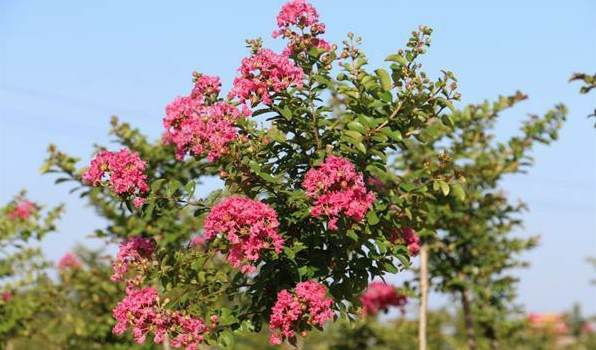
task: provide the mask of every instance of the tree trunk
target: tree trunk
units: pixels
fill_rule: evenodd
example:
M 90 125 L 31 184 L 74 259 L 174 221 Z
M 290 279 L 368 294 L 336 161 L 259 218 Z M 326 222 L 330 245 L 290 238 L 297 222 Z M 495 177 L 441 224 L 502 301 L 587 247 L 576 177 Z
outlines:
M 484 328 L 485 328 L 484 332 L 485 336 L 489 341 L 489 345 L 491 350 L 498 350 L 499 346 L 495 330 L 493 326 L 491 325 L 485 325 Z
M 169 337 L 170 336 L 166 335 L 163 343 L 163 349 L 166 350 L 171 350 L 170 341 L 169 342 Z
M 499 350 L 499 347 L 497 339 L 493 339 L 495 338 L 489 340 L 489 343 L 491 350 Z
M 467 289 L 461 289 L 461 299 L 463 310 L 464 322 L 468 347 L 469 350 L 476 350 L 477 346 L 474 328 L 474 322 Z
M 425 243 L 420 250 L 420 270 L 419 274 L 420 284 L 420 293 L 419 316 L 419 332 L 418 336 L 419 340 L 419 350 L 427 350 L 427 311 L 428 289 L 428 247 Z

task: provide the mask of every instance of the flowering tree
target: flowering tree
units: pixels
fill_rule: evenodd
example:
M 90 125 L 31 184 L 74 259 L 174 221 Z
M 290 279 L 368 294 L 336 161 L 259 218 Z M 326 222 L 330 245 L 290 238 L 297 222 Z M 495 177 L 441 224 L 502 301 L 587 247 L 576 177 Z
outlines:
M 25 324 L 34 317 L 43 304 L 29 291 L 43 276 L 43 268 L 48 265 L 42 257 L 39 249 L 24 246 L 28 242 L 41 239 L 47 234 L 55 230 L 55 222 L 62 213 L 62 205 L 45 211 L 42 206 L 27 199 L 24 190 L 6 205 L 0 208 L 0 345 L 6 345 L 7 341 L 14 336 L 27 331 Z
M 57 278 L 40 278 L 28 288 L 26 295 L 34 296 L 41 306 L 36 311 L 35 316 L 23 322 L 23 327 L 26 331 L 16 335 L 10 340 L 14 349 L 29 349 L 43 347 L 47 349 L 109 349 L 113 350 L 126 349 L 150 349 L 149 344 L 143 346 L 135 344 L 132 337 L 124 337 L 113 334 L 112 329 L 115 324 L 111 311 L 121 297 L 124 290 L 121 285 L 109 282 L 112 272 L 111 259 L 97 251 L 77 247 L 74 253 L 67 253 L 57 263 Z M 15 298 L 20 298 L 24 295 L 19 295 Z
M 397 178 L 388 168 L 392 156 L 401 152 L 410 137 L 426 133 L 458 96 L 450 72 L 434 82 L 421 71 L 418 60 L 429 45 L 431 29 L 423 27 L 412 35 L 406 48 L 386 57 L 391 67 L 367 71 L 367 58 L 358 45 L 361 40 L 350 33 L 340 49 L 324 40 L 325 27 L 314 7 L 302 0 L 293 0 L 281 7 L 274 36 L 285 39 L 288 47 L 280 53 L 264 48 L 261 40 L 248 40 L 250 55 L 243 59 L 229 94 L 222 96 L 219 78 L 195 72 L 190 95 L 177 98 L 165 108 L 163 140 L 152 144 L 137 131 L 114 119 L 113 130 L 121 146 L 113 150 L 101 147 L 87 168 L 77 169 L 76 160 L 52 147 L 43 171 L 62 173 L 58 181 L 75 181 L 109 224 L 98 236 L 122 239 L 112 279 L 126 283 L 126 295 L 113 311 L 117 321 L 114 332 L 120 334 L 130 330 L 140 344 L 149 336 L 155 342 L 194 350 L 202 343 L 232 347 L 234 331 L 257 330 L 269 323 L 272 344 L 288 341 L 296 345 L 296 336 L 336 318 L 352 318 L 360 315 L 360 297 L 370 280 L 408 267 L 410 254 L 416 253 L 416 236 L 404 234 L 403 228 L 418 227 L 426 220 L 420 210 L 434 197 L 425 187 L 433 181 L 434 171 Z M 226 186 L 206 196 L 195 192 L 201 177 L 217 175 Z
M 511 302 L 515 294 L 515 278 L 508 273 L 512 268 L 525 265 L 519 259 L 518 254 L 536 245 L 537 237 L 523 238 L 513 236 L 512 231 L 522 225 L 520 214 L 526 207 L 522 204 L 512 204 L 499 187 L 499 181 L 507 174 L 525 172 L 532 163 L 529 153 L 536 143 L 548 144 L 555 140 L 566 116 L 566 109 L 561 104 L 541 117 L 532 116 L 523 124 L 520 135 L 505 141 L 497 141 L 491 131 L 501 112 L 526 98 L 522 93 L 509 97 L 502 97 L 496 102 L 469 106 L 446 117 L 455 128 L 439 128 L 421 142 L 410 142 L 406 152 L 401 153 L 397 165 L 398 172 L 417 173 L 433 162 L 447 163 L 452 175 L 433 181 L 433 190 L 445 194 L 427 207 L 426 231 L 422 235 L 429 247 L 429 271 L 436 288 L 440 291 L 456 295 L 461 299 L 470 349 L 476 348 L 475 328 L 480 329 L 491 342 L 491 347 L 496 348 L 498 337 L 507 330 L 499 329 L 506 312 L 511 310 Z M 435 154 L 445 154 L 437 159 Z

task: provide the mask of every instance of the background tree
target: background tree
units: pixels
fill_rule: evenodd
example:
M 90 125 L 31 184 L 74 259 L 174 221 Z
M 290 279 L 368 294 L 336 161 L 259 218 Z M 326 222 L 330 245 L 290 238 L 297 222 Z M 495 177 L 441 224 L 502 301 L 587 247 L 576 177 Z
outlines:
M 536 237 L 523 238 L 513 235 L 513 230 L 521 226 L 520 214 L 526 207 L 522 204 L 511 204 L 498 186 L 504 175 L 525 171 L 531 164 L 529 153 L 535 143 L 549 143 L 557 138 L 557 132 L 565 119 L 566 107 L 558 106 L 541 117 L 531 116 L 522 126 L 522 134 L 503 141 L 496 140 L 492 130 L 500 112 L 525 99 L 525 95 L 519 93 L 510 97 L 502 97 L 494 104 L 471 105 L 460 111 L 455 111 L 435 122 L 431 133 L 421 135 L 417 141 L 410 142 L 406 151 L 397 158 L 397 173 L 418 173 L 434 163 L 448 163 L 449 176 L 432 182 L 433 191 L 444 194 L 427 207 L 427 229 L 437 235 L 421 232 L 422 237 L 427 239 L 430 252 L 430 275 L 436 289 L 457 296 L 461 302 L 470 350 L 477 348 L 477 331 L 481 332 L 494 349 L 498 346 L 497 340 L 502 337 L 501 333 L 509 331 L 505 327 L 515 293 L 515 278 L 508 273 L 513 268 L 525 265 L 518 259 L 519 253 L 536 245 Z
M 40 280 L 45 278 L 43 270 L 47 265 L 41 254 L 41 250 L 25 245 L 33 241 L 39 241 L 47 234 L 56 229 L 55 223 L 62 213 L 62 205 L 46 210 L 42 206 L 27 199 L 26 192 L 22 192 L 4 206 L 0 207 L 0 289 L 1 293 L 0 306 L 0 345 L 4 347 L 10 346 L 9 339 L 30 329 L 28 322 L 36 317 L 38 310 L 43 307 L 43 303 L 30 291 Z
M 124 290 L 121 286 L 110 281 L 112 270 L 112 258 L 99 251 L 93 251 L 78 245 L 74 253 L 68 253 L 58 262 L 56 279 L 46 277 L 37 281 L 27 292 L 37 298 L 39 304 L 43 305 L 27 323 L 28 331 L 19 336 L 14 337 L 11 341 L 14 350 L 43 347 L 47 349 L 151 349 L 150 345 L 141 346 L 136 344 L 131 337 L 122 337 L 114 335 L 112 331 L 115 321 L 112 316 L 112 310 L 120 299 Z

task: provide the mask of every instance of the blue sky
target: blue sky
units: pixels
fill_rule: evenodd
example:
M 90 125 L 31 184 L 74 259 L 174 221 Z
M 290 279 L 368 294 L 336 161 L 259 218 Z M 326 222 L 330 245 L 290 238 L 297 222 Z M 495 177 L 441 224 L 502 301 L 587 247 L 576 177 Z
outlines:
M 0 8 L 0 201 L 5 202 L 21 188 L 29 188 L 31 198 L 53 204 L 65 202 L 68 211 L 60 226 L 60 233 L 49 238 L 43 244 L 50 258 L 57 259 L 77 242 L 82 242 L 102 222 L 75 196 L 67 195 L 67 186 L 54 186 L 51 177 L 43 177 L 37 174 L 48 143 L 56 143 L 62 149 L 87 161 L 94 143 L 106 144 L 109 115 L 115 114 L 156 138 L 160 133 L 164 106 L 175 96 L 189 92 L 192 70 L 222 76 L 224 88 L 229 87 L 241 58 L 246 55 L 244 39 L 262 36 L 267 46 L 279 49 L 282 44 L 270 38 L 275 16 L 283 1 L 135 1 L 31 1 L 1 0 Z M 499 137 L 507 137 L 516 131 L 520 121 L 530 113 L 543 113 L 557 102 L 564 102 L 570 109 L 569 121 L 562 131 L 560 140 L 550 147 L 538 147 L 534 153 L 536 164 L 529 174 L 509 177 L 502 183 L 510 198 L 526 200 L 531 210 L 526 216 L 526 229 L 518 234 L 542 234 L 541 246 L 525 256 L 533 265 L 521 272 L 520 301 L 531 311 L 562 311 L 578 300 L 587 312 L 596 313 L 596 288 L 588 286 L 595 273 L 585 260 L 588 255 L 596 256 L 596 130 L 586 117 L 596 106 L 596 94 L 586 96 L 577 94 L 578 86 L 567 84 L 567 78 L 575 71 L 596 72 L 596 3 L 590 0 L 548 1 L 460 1 L 456 2 L 436 1 L 320 1 L 314 1 L 328 29 L 327 39 L 338 44 L 349 30 L 363 36 L 365 49 L 373 66 L 381 64 L 384 57 L 404 45 L 411 31 L 422 24 L 434 27 L 433 46 L 424 61 L 426 72 L 436 77 L 442 69 L 452 70 L 458 78 L 464 103 L 478 102 L 522 89 L 531 99 L 504 115 L 497 129 Z M 444 299 L 433 298 L 433 305 L 440 305 Z

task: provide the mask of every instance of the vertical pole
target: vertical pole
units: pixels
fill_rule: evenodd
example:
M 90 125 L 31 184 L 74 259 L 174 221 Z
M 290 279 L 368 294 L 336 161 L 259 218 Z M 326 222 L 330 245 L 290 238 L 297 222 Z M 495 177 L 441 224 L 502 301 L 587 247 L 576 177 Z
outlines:
M 169 336 L 167 335 L 166 334 L 163 344 L 163 349 L 166 350 L 171 350 L 171 348 L 169 340 Z
M 467 289 L 465 288 L 461 290 L 461 299 L 464 317 L 464 321 L 467 341 L 469 350 L 476 350 L 477 347 L 474 326 L 474 322 Z
M 419 315 L 419 332 L 418 336 L 419 340 L 419 350 L 427 350 L 427 312 L 428 290 L 428 245 L 423 244 L 420 250 L 420 270 L 419 274 L 420 284 L 420 292 Z

